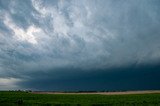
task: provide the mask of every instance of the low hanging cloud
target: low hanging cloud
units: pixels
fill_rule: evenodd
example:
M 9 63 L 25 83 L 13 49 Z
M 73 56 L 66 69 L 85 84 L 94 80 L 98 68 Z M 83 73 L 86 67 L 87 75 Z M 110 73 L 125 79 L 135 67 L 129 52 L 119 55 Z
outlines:
M 137 67 L 145 64 L 150 65 L 158 64 L 160 59 L 160 15 L 159 6 L 160 2 L 157 0 L 115 0 L 117 1 L 109 0 L 80 0 L 82 1 L 74 0 L 44 0 L 29 0 L 25 1 L 15 0 L 0 0 L 0 77 L 7 78 L 21 78 L 26 80 L 30 78 L 30 73 L 55 72 L 67 69 L 76 69 L 89 72 L 95 69 L 100 70 L 133 66 Z

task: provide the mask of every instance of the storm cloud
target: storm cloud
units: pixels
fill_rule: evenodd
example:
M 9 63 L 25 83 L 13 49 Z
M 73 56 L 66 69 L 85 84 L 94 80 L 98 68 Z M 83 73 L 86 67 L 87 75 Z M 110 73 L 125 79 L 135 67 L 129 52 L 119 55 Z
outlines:
M 128 83 L 132 82 L 136 82 L 143 77 L 143 73 L 149 73 L 145 78 L 148 80 L 141 80 L 144 86 L 136 89 L 144 89 L 148 83 L 155 89 L 160 88 L 159 84 L 153 79 L 160 80 L 156 74 L 159 73 L 160 53 L 160 1 L 158 0 L 81 0 L 30 0 L 0 0 L 0 85 L 1 89 L 39 89 L 43 90 L 43 85 L 47 84 L 45 90 L 47 90 L 47 85 L 49 90 L 56 89 L 56 90 L 61 89 L 65 90 L 70 89 L 76 84 L 81 84 L 76 88 L 83 89 L 83 87 L 88 90 L 87 85 L 92 82 L 92 87 L 95 88 L 104 81 L 102 85 L 106 85 L 102 89 L 116 89 L 116 87 L 112 87 L 113 84 L 123 83 L 123 81 L 119 83 L 117 79 L 115 83 L 114 77 L 118 74 L 118 79 L 124 79 L 121 75 L 127 76 L 126 80 L 129 79 L 128 74 L 131 78 Z M 147 79 L 152 74 L 151 81 Z M 84 80 L 85 76 L 87 76 L 88 81 Z M 152 87 L 147 87 L 146 89 L 152 89 Z M 36 87 L 34 83 L 39 83 Z M 128 73 L 134 73 L 133 76 Z M 126 84 L 125 88 L 130 85 Z M 6 80 L 6 84 L 2 83 Z M 149 69 L 144 67 L 149 66 Z M 120 89 L 120 85 L 117 89 Z M 136 78 L 137 80 L 132 80 Z M 110 87 L 107 86 L 108 83 Z M 134 76 L 138 75 L 138 77 Z

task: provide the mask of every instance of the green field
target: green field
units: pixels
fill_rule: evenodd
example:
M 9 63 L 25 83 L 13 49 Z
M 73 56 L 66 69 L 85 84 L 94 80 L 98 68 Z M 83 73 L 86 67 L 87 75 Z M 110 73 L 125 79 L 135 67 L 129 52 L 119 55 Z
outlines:
M 91 94 L 35 94 L 24 92 L 11 92 L 1 91 L 0 94 L 0 106 L 160 106 L 160 94 L 136 94 L 118 95 L 109 95 Z

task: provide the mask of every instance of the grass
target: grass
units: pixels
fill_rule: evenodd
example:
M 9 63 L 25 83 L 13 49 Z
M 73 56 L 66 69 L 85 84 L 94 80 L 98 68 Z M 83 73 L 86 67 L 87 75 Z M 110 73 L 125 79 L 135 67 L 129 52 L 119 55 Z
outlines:
M 160 94 L 136 94 L 118 95 L 109 95 L 91 94 L 35 94 L 24 92 L 13 92 L 1 91 L 0 94 L 0 106 L 160 106 Z

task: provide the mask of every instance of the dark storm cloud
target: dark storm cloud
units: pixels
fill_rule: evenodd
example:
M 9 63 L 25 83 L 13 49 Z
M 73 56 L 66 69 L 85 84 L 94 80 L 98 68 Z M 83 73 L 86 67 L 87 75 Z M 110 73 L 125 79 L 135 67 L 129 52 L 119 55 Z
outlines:
M 145 66 L 141 67 L 136 67 L 138 68 L 132 67 L 128 67 L 115 69 L 107 70 L 92 70 L 92 72 L 85 72 L 81 70 L 77 69 L 60 69 L 63 70 L 67 70 L 67 73 L 66 71 L 60 72 L 55 72 L 51 70 L 47 73 L 43 72 L 38 73 L 34 73 L 34 75 L 29 75 L 32 76 L 29 80 L 21 83 L 18 83 L 22 86 L 27 87 L 34 90 L 46 90 L 53 91 L 53 90 L 62 91 L 66 90 L 69 91 L 90 90 L 94 91 L 99 90 L 108 90 L 112 91 L 115 90 L 147 90 L 145 89 L 151 90 L 156 89 L 160 89 L 160 81 L 159 76 L 160 78 L 159 66 Z M 35 79 L 35 75 L 37 76 Z M 39 77 L 42 76 L 44 77 Z
M 37 87 L 31 87 L 37 82 L 44 81 L 49 86 L 53 83 L 58 86 L 58 81 L 64 86 L 58 89 L 62 89 L 65 88 L 65 79 L 72 82 L 71 86 L 75 84 L 74 80 L 76 77 L 72 79 L 68 79 L 72 76 L 79 75 L 77 81 L 82 84 L 82 82 L 89 83 L 84 81 L 82 76 L 92 77 L 91 82 L 97 81 L 101 82 L 96 74 L 103 72 L 107 76 L 101 76 L 104 81 L 109 81 L 115 83 L 113 79 L 115 77 L 112 73 L 119 73 L 119 76 L 125 74 L 126 76 L 131 73 L 129 68 L 127 74 L 116 71 L 114 69 L 120 70 L 125 67 L 139 67 L 149 65 L 150 66 L 159 64 L 160 58 L 160 33 L 159 29 L 160 25 L 160 21 L 159 0 L 104 0 L 99 1 L 97 0 L 84 0 L 80 1 L 76 0 L 71 0 L 67 1 L 63 0 L 47 0 L 43 1 L 39 0 L 26 1 L 14 0 L 0 0 L 0 87 L 6 80 L 5 90 L 8 84 L 13 85 L 8 87 L 8 89 L 12 88 L 16 89 L 19 85 L 22 88 L 32 88 L 32 89 L 42 86 L 39 83 Z M 143 68 L 142 71 L 138 68 L 134 74 L 140 74 L 135 83 L 139 77 L 143 76 L 141 73 L 145 72 Z M 141 80 L 146 82 L 155 83 L 152 85 L 156 88 L 155 80 L 148 80 Z M 45 77 L 43 79 L 42 77 L 44 73 Z M 157 75 L 153 73 L 153 77 Z M 109 75 L 111 78 L 107 79 Z M 20 84 L 24 82 L 27 84 Z M 129 77 L 125 78 L 129 80 Z M 151 69 L 149 72 L 152 73 Z M 124 78 L 118 77 L 120 79 Z M 99 85 L 95 85 L 95 87 Z

